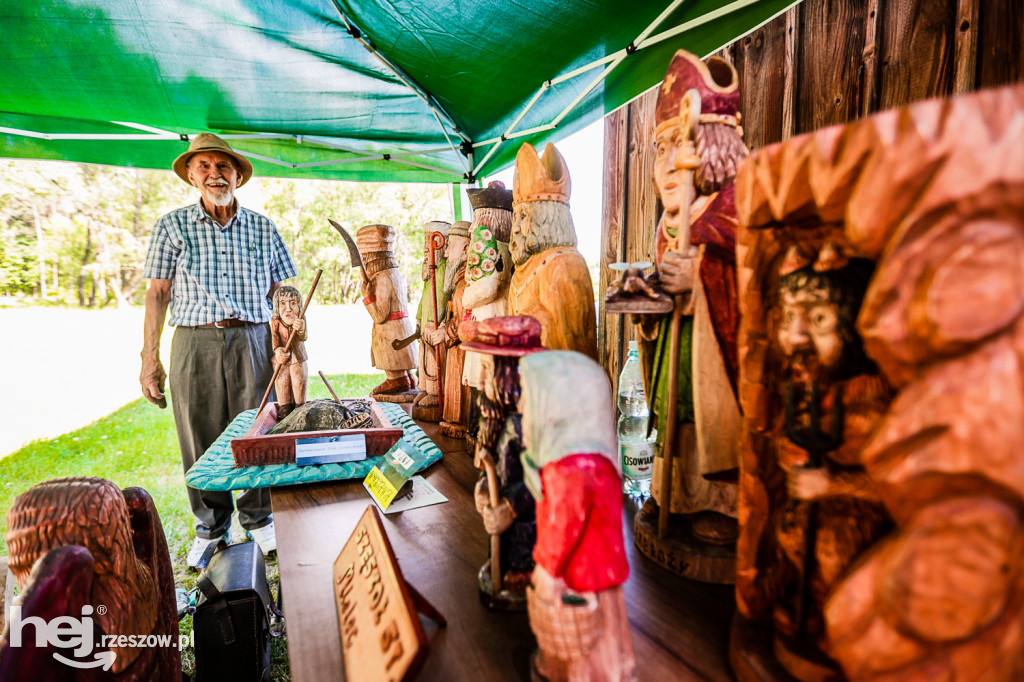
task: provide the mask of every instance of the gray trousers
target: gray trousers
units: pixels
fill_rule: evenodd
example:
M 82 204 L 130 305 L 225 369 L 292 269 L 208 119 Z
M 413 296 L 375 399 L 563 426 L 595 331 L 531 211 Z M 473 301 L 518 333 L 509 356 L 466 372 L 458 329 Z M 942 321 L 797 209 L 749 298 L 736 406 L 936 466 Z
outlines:
M 272 377 L 272 354 L 269 324 L 259 324 L 232 328 L 198 327 L 177 327 L 173 335 L 169 376 L 169 386 L 184 471 L 188 471 L 240 412 L 257 407 Z M 191 509 L 196 518 L 196 536 L 206 539 L 219 538 L 229 529 L 234 506 L 232 493 L 225 491 L 202 491 L 187 486 Z M 268 489 L 245 490 L 237 500 L 240 524 L 247 529 L 255 529 L 270 524 L 271 503 Z

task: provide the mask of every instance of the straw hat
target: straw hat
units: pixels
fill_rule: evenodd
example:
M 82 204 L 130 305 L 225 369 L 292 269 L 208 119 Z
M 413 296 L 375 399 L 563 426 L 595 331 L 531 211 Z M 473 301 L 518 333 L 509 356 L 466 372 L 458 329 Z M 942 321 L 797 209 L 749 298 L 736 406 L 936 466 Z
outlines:
M 191 186 L 188 176 L 187 165 L 190 158 L 197 153 L 210 152 L 220 152 L 231 156 L 236 162 L 240 168 L 241 174 L 237 187 L 243 186 L 251 177 L 253 173 L 253 167 L 250 161 L 232 149 L 229 144 L 217 136 L 210 133 L 201 133 L 191 140 L 188 150 L 177 157 L 171 166 L 174 172 L 185 182 Z

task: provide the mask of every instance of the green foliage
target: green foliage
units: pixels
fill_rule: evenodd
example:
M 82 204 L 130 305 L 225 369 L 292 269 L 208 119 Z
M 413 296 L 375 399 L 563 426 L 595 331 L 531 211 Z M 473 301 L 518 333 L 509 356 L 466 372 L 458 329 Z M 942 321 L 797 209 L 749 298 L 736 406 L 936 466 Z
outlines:
M 0 170 L 0 295 L 25 295 L 88 307 L 143 302 L 145 287 L 142 271 L 152 226 L 160 215 L 197 201 L 197 193 L 169 171 L 149 171 L 70 163 L 2 160 Z M 342 182 L 256 178 L 239 193 L 242 205 L 266 213 L 277 225 L 301 273 L 294 285 L 306 292 L 318 267 L 325 270 L 315 298 L 321 303 L 352 303 L 360 298 L 360 276 L 352 270 L 345 244 L 326 219 L 335 218 L 353 234 L 363 224 L 388 223 L 398 231 L 396 252 L 414 304 L 418 298 L 420 262 L 423 256 L 422 223 L 436 219 L 450 220 L 447 185 Z M 40 287 L 39 259 L 43 259 L 46 284 Z
M 295 286 L 306 292 L 318 267 L 324 270 L 315 299 L 321 303 L 354 303 L 360 298 L 360 275 L 352 270 L 348 251 L 342 238 L 328 223 L 329 218 L 341 224 L 354 237 L 357 230 L 366 224 L 383 223 L 393 226 L 398 234 L 396 253 L 414 305 L 421 287 L 420 266 L 423 256 L 422 224 L 434 219 L 449 220 L 451 213 L 447 196 L 448 188 L 444 185 L 275 180 L 263 180 L 261 185 L 267 196 L 265 206 L 268 214 L 276 223 L 301 273 Z

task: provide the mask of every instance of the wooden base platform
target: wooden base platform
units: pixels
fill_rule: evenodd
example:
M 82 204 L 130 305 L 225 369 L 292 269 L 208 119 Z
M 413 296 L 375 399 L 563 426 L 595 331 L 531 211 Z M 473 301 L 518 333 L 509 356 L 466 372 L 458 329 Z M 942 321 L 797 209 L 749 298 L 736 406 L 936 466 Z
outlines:
M 525 613 L 503 613 L 490 610 L 479 600 L 478 571 L 488 558 L 489 539 L 473 503 L 473 489 L 479 476 L 464 441 L 441 437 L 436 424 L 422 423 L 422 428 L 444 452 L 444 458 L 423 474 L 450 502 L 382 517 L 383 522 L 406 580 L 436 606 L 448 619 L 447 629 L 423 620 L 430 651 L 416 680 L 487 680 L 493 682 L 530 680 L 530 659 L 536 645 Z M 372 504 L 360 481 L 348 481 L 271 490 L 278 541 L 278 558 L 287 619 L 291 679 L 298 681 L 344 680 L 336 608 L 332 597 L 332 564 L 367 505 Z M 632 520 L 638 509 L 626 498 L 624 513 L 624 532 L 631 573 L 624 587 L 640 680 L 733 680 L 727 658 L 730 625 L 735 607 L 732 587 L 692 582 L 672 574 L 642 556 L 633 543 Z
M 651 560 L 680 576 L 707 583 L 722 584 L 733 584 L 735 577 L 736 553 L 733 545 L 726 546 L 705 542 L 696 537 L 690 530 L 689 517 L 678 515 L 671 516 L 669 533 L 664 539 L 658 536 L 658 506 L 653 498 L 649 498 L 642 508 L 636 515 L 634 521 L 635 540 L 639 550 Z
M 412 390 L 400 393 L 384 394 L 375 394 L 371 393 L 370 396 L 379 402 L 402 403 L 412 403 L 415 398 L 419 395 L 419 389 L 412 389 Z
M 413 405 L 411 414 L 414 420 L 421 422 L 427 422 L 436 423 L 441 421 L 442 417 L 442 407 L 438 405 L 431 406 Z

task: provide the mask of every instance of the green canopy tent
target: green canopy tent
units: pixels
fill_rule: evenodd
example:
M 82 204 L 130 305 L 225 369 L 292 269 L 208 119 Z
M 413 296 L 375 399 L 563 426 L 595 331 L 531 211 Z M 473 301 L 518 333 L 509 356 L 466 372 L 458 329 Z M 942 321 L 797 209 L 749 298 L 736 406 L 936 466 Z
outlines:
M 0 9 L 0 156 L 74 161 L 162 169 L 187 146 L 188 136 L 207 130 L 225 136 L 266 176 L 414 182 L 471 182 L 509 166 L 523 140 L 537 145 L 563 138 L 657 84 L 673 51 L 681 47 L 706 55 L 780 14 L 799 0 L 531 0 L 522 3 L 487 0 L 100 0 L 23 0 Z

